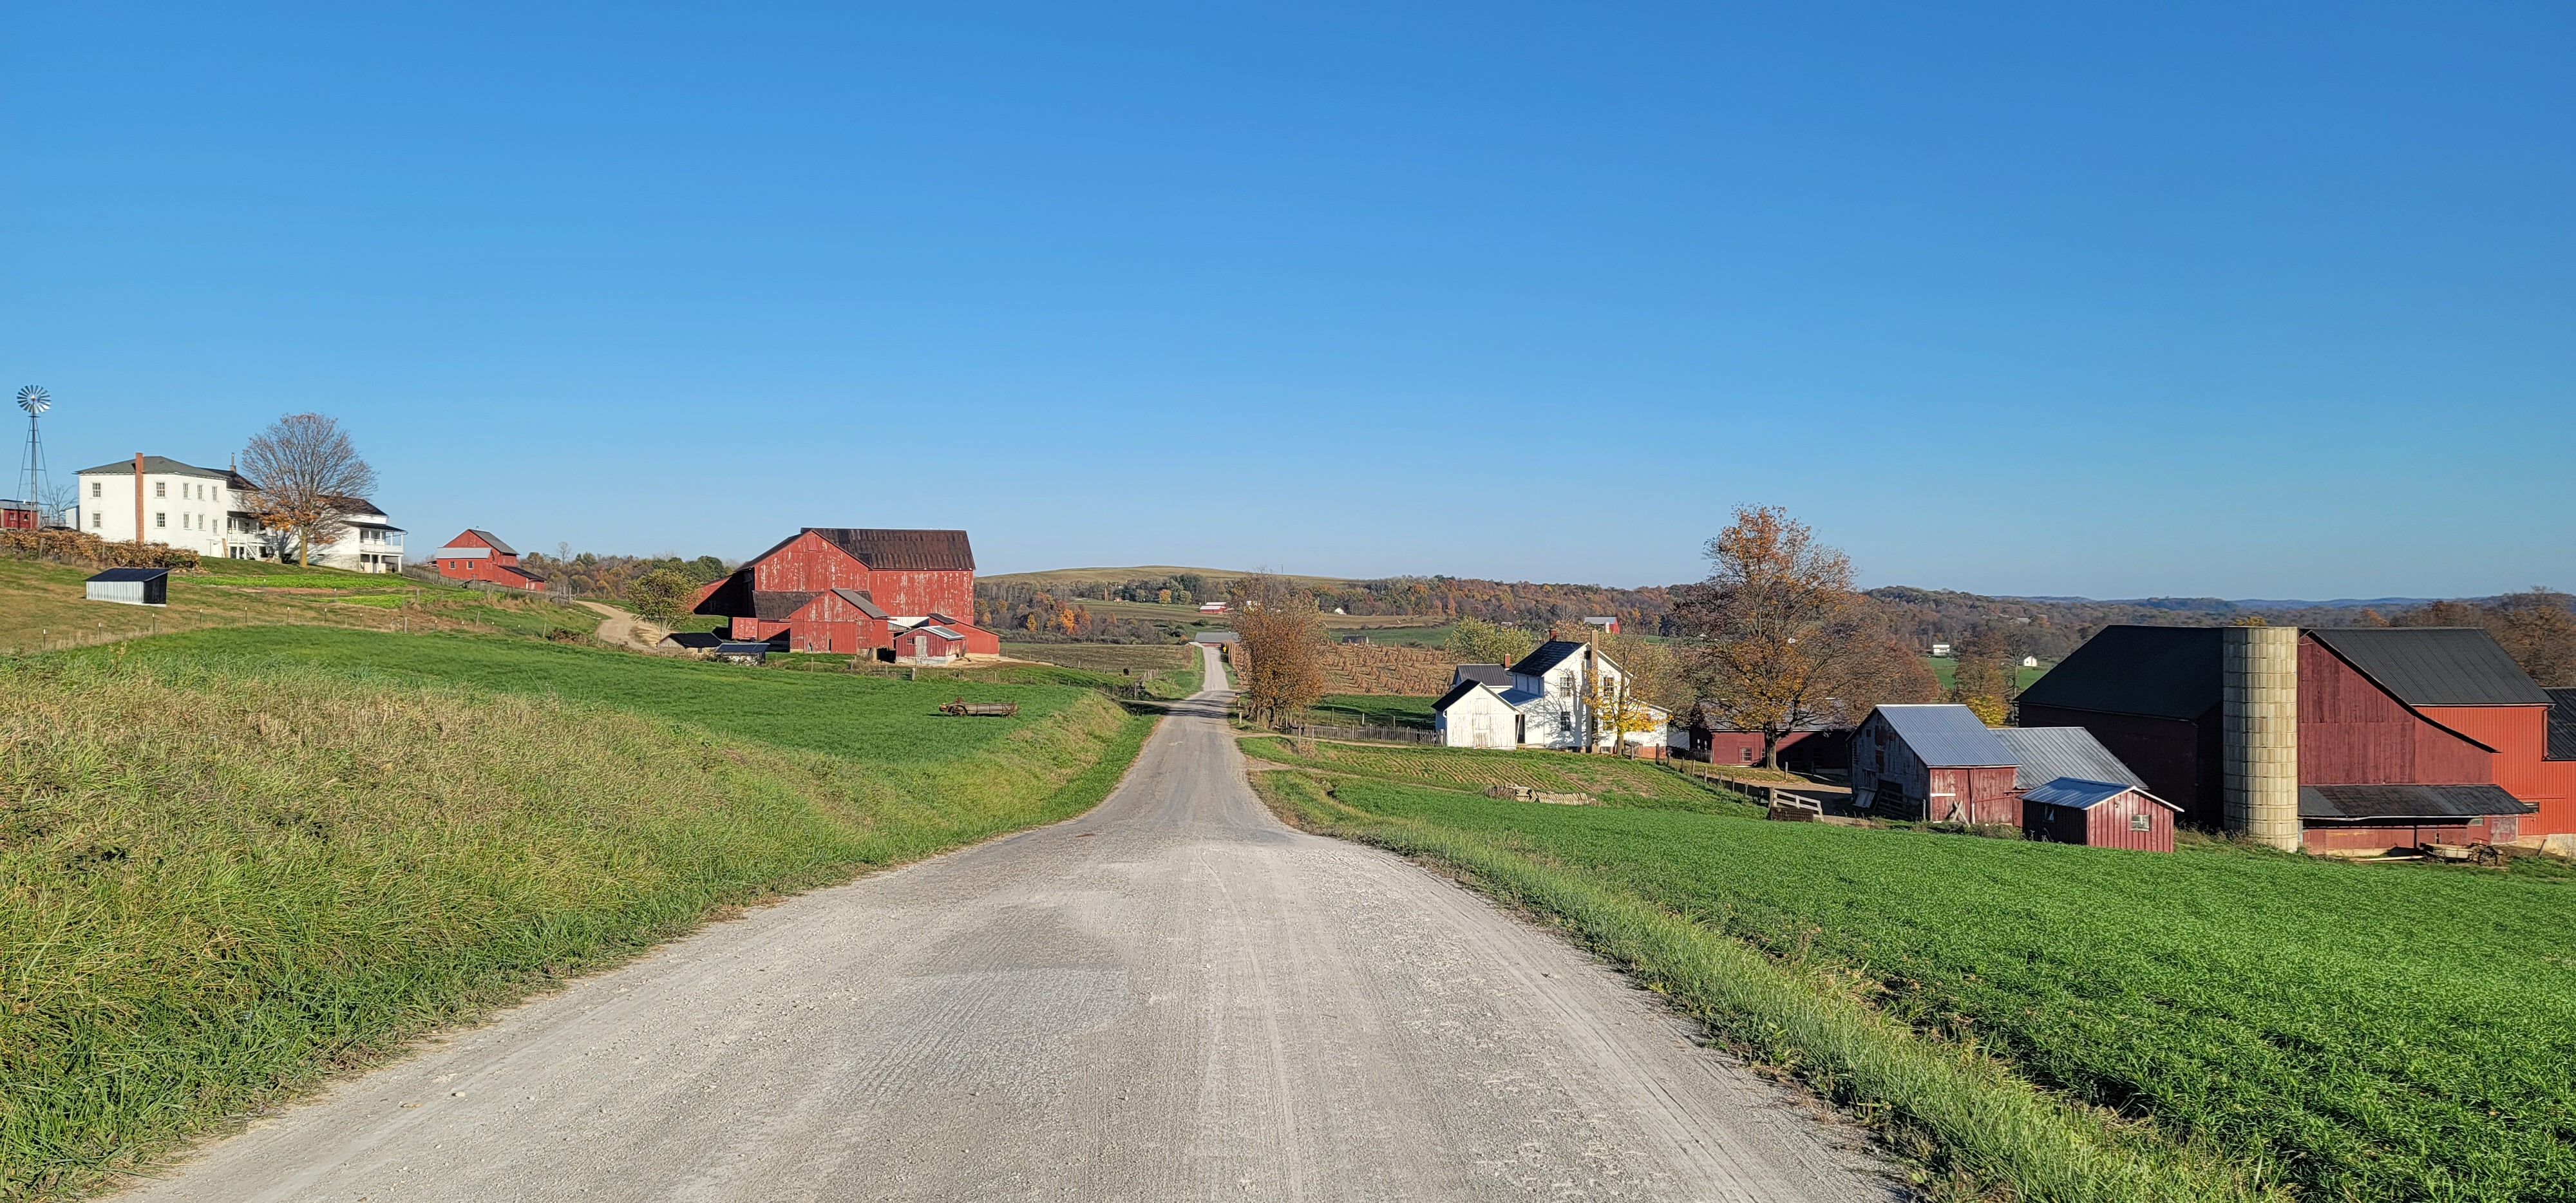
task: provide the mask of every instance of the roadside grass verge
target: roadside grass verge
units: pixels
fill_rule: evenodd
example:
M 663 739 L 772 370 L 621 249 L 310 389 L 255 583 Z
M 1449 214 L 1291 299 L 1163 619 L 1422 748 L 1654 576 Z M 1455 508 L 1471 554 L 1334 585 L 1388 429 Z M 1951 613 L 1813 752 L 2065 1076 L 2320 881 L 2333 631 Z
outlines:
M 1489 891 L 1552 918 L 1759 1060 L 1784 1067 L 1893 1137 L 1946 1191 L 2006 1198 L 2096 1200 L 2286 1197 L 2344 1200 L 2556 1200 L 2576 1197 L 2576 1074 L 2576 884 L 2555 876 L 2354 866 L 2214 844 L 2162 855 L 1639 810 L 1535 806 L 1373 780 L 1257 773 L 1272 804 L 1302 824 L 1458 869 Z
M 890 717 L 769 741 L 739 731 L 748 709 L 692 682 L 673 692 L 705 702 L 712 722 L 687 722 L 672 705 L 624 706 L 475 681 L 504 670 L 478 643 L 515 650 L 528 671 L 575 689 L 615 678 L 566 675 L 549 644 L 412 636 L 409 641 L 469 662 L 449 674 L 291 656 L 178 655 L 150 640 L 109 651 L 0 662 L 0 1116 L 0 1199 L 68 1198 L 343 1069 L 377 1060 L 409 1039 L 521 998 L 552 980 L 613 965 L 724 910 L 1087 810 L 1113 788 L 1154 724 L 1089 691 L 1061 690 L 1032 717 L 917 749 L 913 691 L 860 688 L 770 696 L 813 708 L 883 712 Z M 597 652 L 684 679 L 696 665 Z
M 1764 811 L 1751 797 L 1693 779 L 1655 762 L 1551 751 L 1493 750 L 1312 741 L 1311 752 L 1301 753 L 1285 737 L 1261 736 L 1240 741 L 1245 754 L 1265 760 L 1328 772 L 1445 789 L 1481 790 L 1498 785 L 1520 785 L 1547 792 L 1591 793 L 1610 806 L 1650 809 L 1676 809 L 1758 817 Z

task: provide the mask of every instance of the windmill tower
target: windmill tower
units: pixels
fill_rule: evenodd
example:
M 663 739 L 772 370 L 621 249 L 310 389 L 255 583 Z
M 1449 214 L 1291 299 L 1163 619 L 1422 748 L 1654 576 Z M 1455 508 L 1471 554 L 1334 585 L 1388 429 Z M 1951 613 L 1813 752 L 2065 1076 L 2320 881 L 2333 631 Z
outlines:
M 29 415 L 29 429 L 19 482 L 21 498 L 37 511 L 37 523 L 39 527 L 46 525 L 49 519 L 59 521 L 59 515 L 45 515 L 47 478 L 42 455 L 39 427 L 39 416 L 51 408 L 50 396 L 42 386 L 30 385 L 22 388 L 17 395 L 17 405 Z

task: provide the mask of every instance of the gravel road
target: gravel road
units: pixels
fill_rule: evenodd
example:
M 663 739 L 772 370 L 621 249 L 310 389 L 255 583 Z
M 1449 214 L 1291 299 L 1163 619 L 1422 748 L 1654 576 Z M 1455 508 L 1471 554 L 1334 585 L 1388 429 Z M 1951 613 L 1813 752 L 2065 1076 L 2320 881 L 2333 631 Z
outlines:
M 796 898 L 680 940 L 625 968 L 586 979 L 256 1124 L 123 1197 L 133 1200 L 789 1200 L 1559 1199 L 1888 1200 L 1899 1192 L 1846 1126 L 1689 1041 L 1685 1028 L 1644 994 L 1575 950 L 1400 858 L 1282 827 L 1255 800 L 1213 690 L 1161 726 L 1120 791 L 1089 815 Z

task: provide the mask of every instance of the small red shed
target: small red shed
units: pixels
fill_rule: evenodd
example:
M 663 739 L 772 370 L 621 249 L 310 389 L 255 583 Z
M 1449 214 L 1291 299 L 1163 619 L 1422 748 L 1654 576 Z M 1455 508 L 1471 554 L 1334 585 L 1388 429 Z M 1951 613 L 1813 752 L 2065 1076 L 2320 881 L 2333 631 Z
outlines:
M 2016 791 L 2017 757 L 1966 706 L 1954 704 L 1878 705 L 1854 733 L 1851 742 L 1851 781 L 1854 807 L 1899 817 L 1982 825 L 2021 824 L 2022 810 Z
M 896 661 L 900 663 L 945 663 L 954 657 L 966 653 L 968 643 L 963 633 L 940 624 L 926 623 L 919 626 L 895 632 L 892 643 Z
M 2025 838 L 2040 841 L 2163 852 L 2173 851 L 2177 808 L 2132 785 L 2061 777 L 2025 791 L 2022 796 L 2022 826 Z
M 469 528 L 436 551 L 434 562 L 442 576 L 454 580 L 478 582 L 531 591 L 543 591 L 546 579 L 519 566 L 519 553 L 489 531 Z

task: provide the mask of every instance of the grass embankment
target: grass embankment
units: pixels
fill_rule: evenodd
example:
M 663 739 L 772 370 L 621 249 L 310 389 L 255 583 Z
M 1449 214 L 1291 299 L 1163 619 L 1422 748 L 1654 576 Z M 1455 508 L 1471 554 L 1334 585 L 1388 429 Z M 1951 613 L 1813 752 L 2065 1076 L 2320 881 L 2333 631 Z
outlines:
M 1201 653 L 1195 644 L 1039 644 L 1003 643 L 1004 656 L 1095 674 L 1094 678 L 1078 682 L 1120 691 L 1142 683 L 1144 697 L 1168 700 L 1184 698 L 1204 687 Z
M 2346 865 L 2219 846 L 2161 855 L 1747 820 L 1704 814 L 1515 804 L 1394 781 L 1268 773 L 1256 777 L 1276 806 L 1307 825 L 1454 867 L 1488 890 L 1551 916 L 1758 1059 L 1788 1068 L 1884 1131 L 1958 1193 L 2059 1200 L 2204 1199 L 2270 1194 L 2314 1199 L 2555 1201 L 2576 1196 L 2576 931 L 2576 884 L 2547 875 Z
M 587 632 L 597 627 L 597 614 L 539 599 L 490 594 L 398 576 L 210 558 L 199 572 L 174 571 L 169 580 L 169 604 L 162 608 L 87 601 L 83 581 L 96 570 L 17 557 L 0 557 L 0 593 L 10 604 L 0 608 L 0 652 L 19 654 L 106 643 L 152 634 L 255 624 L 296 624 L 411 631 L 464 630 L 543 636 Z
M 950 719 L 929 713 L 956 685 L 779 673 L 497 638 L 270 628 L 197 633 L 0 664 L 0 1060 L 0 1199 L 70 1194 L 336 1069 L 368 1062 L 407 1038 L 513 1000 L 551 979 L 609 965 L 730 907 L 1086 810 L 1112 788 L 1152 725 L 1088 690 L 1020 686 L 1017 719 Z

